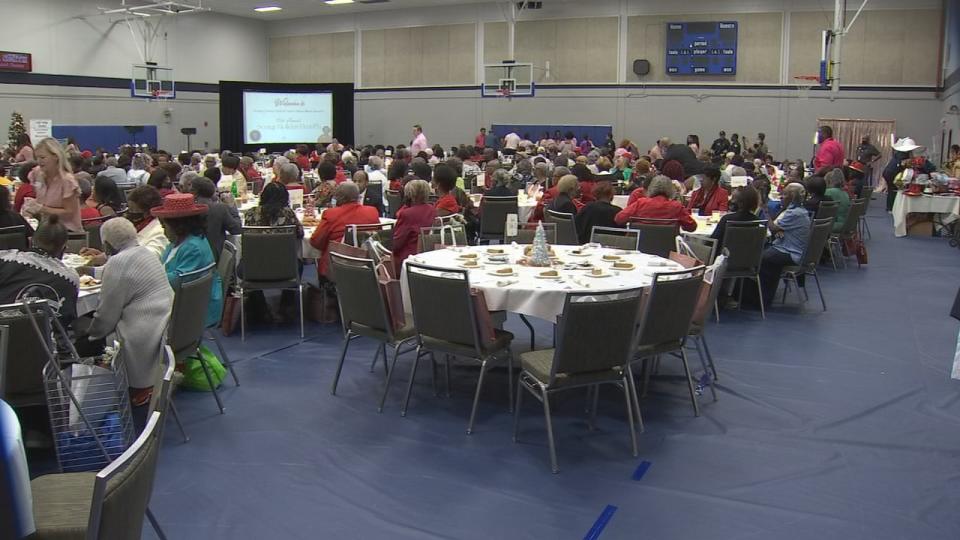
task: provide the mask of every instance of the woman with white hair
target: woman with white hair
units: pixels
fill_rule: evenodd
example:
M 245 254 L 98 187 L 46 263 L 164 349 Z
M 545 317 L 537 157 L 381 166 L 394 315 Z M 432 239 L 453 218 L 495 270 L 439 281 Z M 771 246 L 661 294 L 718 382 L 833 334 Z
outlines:
M 494 171 L 492 175 L 492 179 L 494 187 L 486 192 L 486 196 L 497 197 L 516 196 L 516 191 L 511 190 L 510 185 L 513 179 L 513 178 L 509 171 L 501 168 Z
M 697 226 L 688 209 L 681 203 L 675 199 L 675 189 L 672 178 L 662 175 L 658 175 L 652 179 L 646 191 L 646 197 L 640 197 L 636 199 L 615 216 L 615 222 L 620 226 L 625 226 L 630 220 L 657 219 L 671 219 L 676 220 L 679 227 L 686 231 L 691 232 L 695 231 Z
M 130 169 L 127 173 L 127 177 L 130 184 L 137 186 L 144 185 L 151 174 L 148 170 L 152 164 L 152 159 L 149 155 L 142 153 L 138 153 L 133 156 Z
M 162 264 L 153 251 L 139 245 L 136 227 L 127 219 L 112 219 L 103 224 L 100 232 L 104 249 L 110 256 L 103 270 L 100 303 L 85 334 L 85 341 L 99 342 L 101 347 L 105 338 L 113 334 L 121 343 L 121 352 L 126 363 L 131 402 L 135 406 L 146 404 L 150 399 L 150 391 L 158 378 L 160 348 L 171 310 L 174 296 Z

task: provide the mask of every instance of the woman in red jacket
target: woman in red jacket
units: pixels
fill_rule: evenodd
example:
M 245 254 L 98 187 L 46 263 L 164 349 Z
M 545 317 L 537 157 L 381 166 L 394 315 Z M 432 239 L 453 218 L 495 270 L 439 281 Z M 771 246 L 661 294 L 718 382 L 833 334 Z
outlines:
M 322 214 L 319 224 L 310 239 L 310 244 L 322 253 L 317 262 L 319 277 L 326 277 L 328 273 L 329 261 L 329 242 L 342 242 L 347 226 L 354 224 L 358 225 L 379 224 L 379 214 L 376 208 L 360 204 L 358 187 L 353 182 L 345 182 L 336 187 L 336 192 L 337 207 L 325 210 Z
M 425 180 L 416 179 L 409 182 L 404 188 L 404 198 L 409 202 L 397 211 L 393 234 L 393 260 L 399 276 L 403 261 L 409 256 L 418 252 L 419 235 L 421 228 L 432 226 L 437 215 L 437 209 L 429 203 L 430 187 Z
M 708 216 L 717 211 L 728 211 L 729 193 L 719 185 L 720 175 L 720 170 L 716 167 L 711 166 L 705 169 L 702 176 L 701 188 L 692 192 L 687 207 L 690 211 L 697 211 L 700 216 Z
M 632 219 L 639 218 L 662 219 L 675 219 L 683 230 L 691 232 L 696 231 L 697 225 L 687 209 L 679 202 L 673 199 L 675 192 L 672 179 L 658 174 L 651 182 L 647 191 L 647 197 L 638 198 L 615 216 L 615 221 L 619 226 L 624 226 Z

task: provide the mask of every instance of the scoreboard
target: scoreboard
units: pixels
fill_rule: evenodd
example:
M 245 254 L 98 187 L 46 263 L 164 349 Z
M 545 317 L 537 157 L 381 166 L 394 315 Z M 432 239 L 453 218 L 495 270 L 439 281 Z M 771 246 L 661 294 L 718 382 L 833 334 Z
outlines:
M 727 76 L 736 74 L 738 23 L 734 21 L 720 22 L 683 22 L 667 23 L 666 40 L 666 75 L 708 75 Z

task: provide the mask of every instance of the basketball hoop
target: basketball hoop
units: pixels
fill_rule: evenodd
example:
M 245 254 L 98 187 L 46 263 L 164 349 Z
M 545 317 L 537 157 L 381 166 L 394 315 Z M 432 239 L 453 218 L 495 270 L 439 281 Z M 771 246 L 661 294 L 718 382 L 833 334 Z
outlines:
M 793 77 L 797 88 L 797 97 L 801 100 L 806 100 L 809 98 L 810 90 L 815 86 L 819 86 L 821 85 L 819 76 L 813 75 L 802 75 Z
M 507 98 L 507 99 L 512 101 L 511 96 L 512 96 L 512 92 L 510 88 L 506 87 L 502 87 L 497 90 L 497 93 L 499 97 Z
M 174 93 L 168 90 L 156 89 L 152 89 L 151 92 L 151 100 L 160 100 L 171 99 Z

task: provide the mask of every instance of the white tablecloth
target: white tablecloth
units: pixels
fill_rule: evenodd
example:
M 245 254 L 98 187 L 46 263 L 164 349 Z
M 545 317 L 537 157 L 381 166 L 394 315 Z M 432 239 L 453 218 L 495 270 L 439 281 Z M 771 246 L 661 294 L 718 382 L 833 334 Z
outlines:
M 469 270 L 470 285 L 483 290 L 488 307 L 492 311 L 505 310 L 554 322 L 563 310 L 567 293 L 614 291 L 651 285 L 653 273 L 683 269 L 681 265 L 657 256 L 602 248 L 587 249 L 587 257 L 578 257 L 568 254 L 578 247 L 570 246 L 552 246 L 561 263 L 577 263 L 585 261 L 605 269 L 611 277 L 597 278 L 588 276 L 588 271 L 553 267 L 560 273 L 560 279 L 553 280 L 534 277 L 548 269 L 522 266 L 516 263 L 522 256 L 523 246 L 476 246 L 464 248 L 450 248 L 418 254 L 406 260 L 442 268 L 458 269 L 463 261 L 457 258 L 465 253 L 472 252 L 481 254 L 479 259 L 483 267 Z M 511 262 L 506 265 L 488 264 L 485 255 L 490 248 L 505 248 Z M 633 263 L 636 269 L 628 271 L 613 271 L 611 262 L 601 261 L 604 254 L 619 254 L 623 261 Z M 406 264 L 400 277 L 406 309 L 410 311 Z M 511 277 L 495 276 L 490 273 L 509 265 L 516 270 L 517 276 Z
M 903 191 L 898 191 L 893 208 L 893 219 L 896 237 L 902 237 L 907 235 L 907 215 L 911 213 L 932 213 L 941 214 L 942 223 L 948 223 L 960 218 L 960 197 L 954 196 L 936 196 L 932 195 L 906 196 Z

